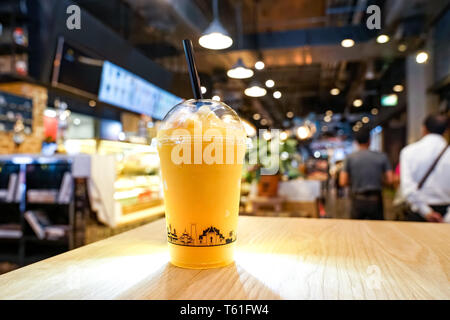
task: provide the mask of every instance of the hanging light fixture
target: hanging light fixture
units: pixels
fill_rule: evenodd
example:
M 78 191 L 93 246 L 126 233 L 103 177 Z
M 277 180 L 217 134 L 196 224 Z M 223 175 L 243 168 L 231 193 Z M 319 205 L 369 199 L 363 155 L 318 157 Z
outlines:
M 267 91 L 266 89 L 261 86 L 259 82 L 255 81 L 252 81 L 247 89 L 244 90 L 245 95 L 252 97 L 261 97 L 266 95 Z
M 254 73 L 251 69 L 247 68 L 241 58 L 239 58 L 236 63 L 227 73 L 228 77 L 236 79 L 246 79 L 252 77 Z M 242 29 L 241 8 L 239 3 L 236 7 L 236 15 L 238 39 L 238 47 L 241 48 L 242 44 Z
M 229 70 L 227 72 L 228 77 L 236 79 L 244 79 L 252 77 L 254 73 L 253 70 L 250 69 L 246 67 L 241 58 L 239 58 L 236 64 Z
M 204 31 L 202 36 L 199 39 L 199 44 L 203 47 L 208 49 L 217 50 L 225 49 L 230 47 L 233 43 L 233 41 L 229 34 L 226 30 L 221 23 L 219 19 L 218 6 L 218 0 L 212 0 L 213 12 L 213 20 L 206 30 Z

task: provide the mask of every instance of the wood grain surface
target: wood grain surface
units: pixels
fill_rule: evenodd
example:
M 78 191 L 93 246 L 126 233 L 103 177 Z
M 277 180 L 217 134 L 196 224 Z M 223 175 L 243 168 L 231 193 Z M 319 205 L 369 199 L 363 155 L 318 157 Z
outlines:
M 160 220 L 108 239 L 103 240 L 0 276 L 0 298 L 5 299 L 450 299 L 449 277 L 450 267 L 450 225 L 426 223 L 293 218 L 241 217 L 239 223 L 236 262 L 227 267 L 207 270 L 191 270 L 174 267 L 170 264 L 166 243 L 164 218 Z

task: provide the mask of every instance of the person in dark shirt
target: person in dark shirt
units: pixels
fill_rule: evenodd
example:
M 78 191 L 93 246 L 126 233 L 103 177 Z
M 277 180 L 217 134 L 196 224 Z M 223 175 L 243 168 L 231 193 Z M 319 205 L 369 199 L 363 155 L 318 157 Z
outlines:
M 343 170 L 340 175 L 340 185 L 345 186 L 350 185 L 351 193 L 351 219 L 363 219 L 384 220 L 382 192 L 383 178 L 387 184 L 392 184 L 393 174 L 392 169 L 387 157 L 384 153 L 369 150 L 370 138 L 369 132 L 364 131 L 357 134 L 356 138 L 359 148 L 359 150 L 349 155 L 344 164 Z

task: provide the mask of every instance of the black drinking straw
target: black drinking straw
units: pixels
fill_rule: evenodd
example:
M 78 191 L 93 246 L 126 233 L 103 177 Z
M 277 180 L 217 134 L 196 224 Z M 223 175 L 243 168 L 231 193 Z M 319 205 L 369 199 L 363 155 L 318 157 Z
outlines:
M 187 39 L 183 40 L 183 45 L 187 62 L 189 72 L 190 80 L 195 100 L 203 99 L 203 97 L 201 91 L 200 79 L 199 78 L 195 62 L 192 44 L 191 40 Z

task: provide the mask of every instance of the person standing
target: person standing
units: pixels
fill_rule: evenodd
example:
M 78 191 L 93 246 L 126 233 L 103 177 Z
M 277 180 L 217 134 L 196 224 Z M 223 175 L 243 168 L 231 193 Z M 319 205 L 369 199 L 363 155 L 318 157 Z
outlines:
M 383 180 L 388 184 L 392 184 L 392 179 L 393 173 L 387 156 L 383 153 L 369 150 L 370 140 L 370 133 L 366 131 L 361 131 L 356 136 L 356 140 L 358 144 L 359 150 L 349 155 L 345 161 L 343 169 L 340 175 L 340 185 L 345 186 L 350 185 L 351 197 L 351 219 L 361 219 L 384 220 L 382 192 Z
M 407 220 L 416 221 L 442 222 L 443 216 L 447 213 L 450 203 L 450 151 L 448 151 L 448 143 L 443 136 L 449 127 L 449 120 L 447 115 L 429 115 L 425 120 L 422 128 L 423 132 L 423 137 L 418 141 L 403 148 L 400 154 L 400 188 L 402 195 L 410 205 L 411 211 L 407 215 Z M 425 177 L 425 181 L 421 182 Z

